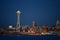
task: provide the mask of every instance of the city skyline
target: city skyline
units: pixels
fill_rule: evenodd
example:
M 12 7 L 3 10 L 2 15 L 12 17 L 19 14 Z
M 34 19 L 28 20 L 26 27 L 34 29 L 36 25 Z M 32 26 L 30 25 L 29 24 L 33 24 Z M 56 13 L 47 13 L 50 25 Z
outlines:
M 20 17 L 21 17 L 20 13 L 21 14 L 20 10 L 17 10 L 17 13 L 16 11 L 18 18 L 16 22 L 17 25 L 15 25 L 15 27 L 18 26 L 19 25 L 21 27 L 27 25 L 31 26 L 29 27 L 33 26 L 32 22 L 33 24 L 35 20 L 36 24 L 36 26 L 46 26 L 44 25 L 51 27 L 55 27 L 56 24 L 52 25 L 53 26 L 50 26 L 46 24 L 42 25 L 38 25 L 36 19 L 31 22 L 31 25 L 27 24 L 23 25 L 21 25 L 20 21 L 21 23 L 20 19 L 21 21 Z M 14 25 L 10 24 L 8 24 L 10 25 L 14 27 Z M 55 20 L 57 21 L 55 23 L 58 21 L 60 20 Z M 1 24 L 0 26 L 2 26 Z M 8 25 L 7 25 L 7 26 L 8 26 Z
M 0 0 L 0 40 L 60 40 L 60 0 Z M 21 11 L 21 15 L 19 15 L 20 13 Z
M 60 22 L 60 7 L 59 3 L 60 5 L 59 0 L 56 1 L 56 0 L 51 1 L 53 0 L 47 1 L 49 0 L 42 1 L 44 0 L 37 0 L 39 1 L 35 0 L 28 0 L 30 1 L 26 0 L 28 1 L 19 0 L 15 1 L 17 0 L 12 0 L 14 1 L 10 0 L 9 1 L 7 0 L 6 1 L 4 0 L 5 1 L 0 0 L 0 5 L 1 3 L 0 7 L 1 5 L 0 9 L 1 7 L 0 11 L 1 9 L 0 14 L 0 25 L 5 27 L 11 24 L 11 26 L 12 24 L 15 28 L 17 20 L 16 11 L 19 10 L 22 12 L 21 17 L 21 26 L 24 25 L 30 25 L 31 26 L 32 25 L 32 21 L 35 20 L 36 20 L 38 26 L 41 25 L 43 25 L 54 26 L 57 20 L 59 20 Z

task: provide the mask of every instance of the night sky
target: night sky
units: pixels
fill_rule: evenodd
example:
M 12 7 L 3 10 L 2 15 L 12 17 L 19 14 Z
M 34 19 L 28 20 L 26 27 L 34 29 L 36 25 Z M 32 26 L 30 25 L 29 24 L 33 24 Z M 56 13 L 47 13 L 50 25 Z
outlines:
M 17 16 L 16 11 L 19 10 L 22 12 L 21 15 L 20 19 L 21 17 L 20 21 L 21 19 L 21 26 L 24 25 L 30 25 L 31 26 L 32 25 L 32 21 L 35 20 L 36 20 L 38 26 L 41 25 L 46 25 L 51 26 L 55 25 L 56 21 L 59 20 L 60 22 L 60 1 L 58 0 L 0 0 L 0 26 L 4 26 L 5 27 L 11 24 L 11 25 L 16 26 L 17 22 Z

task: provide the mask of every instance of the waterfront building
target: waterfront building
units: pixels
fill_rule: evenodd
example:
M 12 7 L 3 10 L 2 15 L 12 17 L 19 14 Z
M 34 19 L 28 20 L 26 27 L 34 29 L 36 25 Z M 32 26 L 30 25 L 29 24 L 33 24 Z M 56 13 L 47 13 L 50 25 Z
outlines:
M 48 32 L 48 27 L 46 26 L 42 26 L 42 32 L 44 33 Z
M 56 24 L 56 28 L 60 28 L 60 21 L 57 20 Z
M 36 21 L 35 19 L 32 23 L 32 27 L 35 28 L 37 26 Z
M 36 33 L 34 29 L 33 28 L 29 28 L 31 29 L 27 32 L 32 33 Z
M 28 32 L 29 28 L 30 29 L 28 25 L 26 25 L 22 27 L 23 32 Z
M 55 31 L 59 31 L 60 33 L 60 21 L 57 20 L 55 28 Z
M 32 28 L 35 32 L 36 34 L 37 30 L 37 24 L 35 19 L 32 23 Z

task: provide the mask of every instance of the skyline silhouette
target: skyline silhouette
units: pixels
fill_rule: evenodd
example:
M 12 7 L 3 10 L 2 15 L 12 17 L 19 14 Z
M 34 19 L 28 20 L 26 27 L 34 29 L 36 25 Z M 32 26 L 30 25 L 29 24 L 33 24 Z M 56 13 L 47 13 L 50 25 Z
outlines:
M 22 12 L 20 19 L 21 25 L 21 26 L 24 25 L 30 25 L 31 26 L 32 25 L 32 21 L 35 20 L 36 20 L 38 26 L 41 25 L 46 25 L 51 26 L 55 25 L 56 21 L 59 20 L 60 22 L 60 1 L 58 0 L 0 0 L 0 7 L 1 5 L 0 10 L 0 25 L 5 26 L 5 27 L 11 24 L 11 25 L 16 26 L 17 22 L 17 18 L 16 11 L 19 10 Z

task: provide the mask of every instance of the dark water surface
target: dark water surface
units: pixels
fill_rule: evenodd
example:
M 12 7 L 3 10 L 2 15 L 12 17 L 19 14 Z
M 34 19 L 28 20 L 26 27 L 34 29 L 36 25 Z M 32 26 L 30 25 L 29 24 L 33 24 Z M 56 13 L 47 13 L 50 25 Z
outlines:
M 25 35 L 0 35 L 0 40 L 60 40 L 60 36 L 43 36 L 35 35 L 37 36 Z

